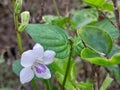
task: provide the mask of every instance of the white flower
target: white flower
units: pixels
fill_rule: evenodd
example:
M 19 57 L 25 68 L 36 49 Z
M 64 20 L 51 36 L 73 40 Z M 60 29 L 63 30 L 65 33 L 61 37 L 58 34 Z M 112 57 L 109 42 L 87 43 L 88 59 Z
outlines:
M 39 78 L 47 79 L 51 78 L 51 74 L 49 69 L 48 69 L 46 65 L 47 65 L 53 62 L 55 56 L 55 52 L 51 50 L 46 50 L 45 53 L 43 47 L 39 44 L 35 44 L 35 45 L 32 50 L 25 51 L 22 55 L 21 60 L 21 64 L 24 68 L 21 70 L 20 75 L 20 80 L 22 84 L 29 82 L 34 78 L 34 74 Z

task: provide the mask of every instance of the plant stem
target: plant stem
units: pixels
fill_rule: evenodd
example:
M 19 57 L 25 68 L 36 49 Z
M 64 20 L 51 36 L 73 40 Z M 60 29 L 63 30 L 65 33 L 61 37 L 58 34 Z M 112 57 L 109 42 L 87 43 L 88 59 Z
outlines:
M 19 28 L 18 21 L 18 14 L 15 14 L 15 11 L 14 14 L 14 21 L 16 33 L 18 46 L 19 48 L 19 52 L 21 56 L 22 52 L 22 44 L 20 32 L 18 32 L 18 26 Z M 12 1 L 13 7 L 14 9 L 14 5 L 15 1 L 13 0 Z
M 20 32 L 18 32 L 18 15 L 14 14 L 14 19 L 16 32 L 17 37 L 17 41 L 19 49 L 20 56 L 22 53 L 22 44 Z
M 57 5 L 56 0 L 53 0 L 54 7 L 56 12 L 57 16 L 60 17 L 60 13 L 58 8 Z
M 34 89 L 35 90 L 39 90 L 39 89 L 34 79 L 31 81 L 31 82 Z
M 109 20 L 111 19 L 107 17 L 104 13 L 105 12 L 100 11 L 102 10 L 97 9 L 99 13 L 100 12 L 111 24 L 117 28 L 117 27 L 112 20 Z
M 65 74 L 62 85 L 61 90 L 64 90 L 64 85 L 65 87 L 66 82 L 70 69 L 71 62 L 72 54 L 72 50 L 73 52 L 72 47 L 72 41 L 70 39 L 70 52 L 67 65 Z
M 49 80 L 45 80 L 46 86 L 47 86 L 47 90 L 54 90 L 52 88 L 51 79 L 47 79 Z
M 112 0 L 114 7 L 114 12 L 116 19 L 119 32 L 120 32 L 120 16 L 118 6 L 118 0 Z

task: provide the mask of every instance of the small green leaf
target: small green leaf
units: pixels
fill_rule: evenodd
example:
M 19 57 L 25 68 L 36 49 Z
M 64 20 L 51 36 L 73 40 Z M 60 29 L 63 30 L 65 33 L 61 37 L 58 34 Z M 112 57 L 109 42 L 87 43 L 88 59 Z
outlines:
M 19 14 L 20 13 L 22 8 L 22 4 L 23 0 L 16 0 L 14 4 L 14 10 L 15 14 Z
M 45 49 L 46 51 L 46 49 L 53 50 L 56 52 L 56 57 L 59 58 L 64 58 L 68 56 L 69 54 L 70 47 L 68 39 L 68 36 L 66 32 L 62 29 L 56 26 L 47 24 L 29 24 L 27 28 L 26 28 L 28 33 L 36 43 L 40 43 Z
M 89 81 L 85 81 L 87 82 L 82 82 L 76 83 L 78 82 L 72 82 L 76 88 L 80 88 L 78 89 L 82 90 L 80 89 L 85 90 L 93 90 L 93 83 Z
M 98 13 L 96 9 L 90 8 L 92 9 L 85 9 L 73 11 L 71 14 L 72 14 L 71 20 L 74 24 L 71 28 L 75 29 L 74 28 L 76 29 L 80 27 L 84 26 L 93 22 L 96 22 L 98 18 Z
M 102 6 L 105 2 L 107 0 L 82 0 L 85 2 L 92 5 L 97 7 Z
M 47 24 L 51 24 L 53 20 L 60 18 L 57 16 L 50 15 L 46 15 L 42 17 L 43 21 L 45 21 Z
M 104 58 L 106 57 L 101 57 L 96 53 L 92 50 L 88 48 L 84 48 L 81 53 L 81 58 L 90 62 L 94 64 L 105 66 L 113 65 L 116 64 L 120 64 L 120 59 L 119 61 L 120 57 L 120 53 L 114 54 L 110 59 Z
M 73 47 L 74 55 L 76 55 L 80 56 L 80 54 L 82 50 L 84 47 L 82 43 L 82 42 L 79 37 L 75 37 L 73 40 Z
M 61 17 L 50 15 L 46 15 L 42 17 L 44 21 L 48 24 L 50 24 L 58 26 L 62 28 L 66 28 L 66 23 L 70 22 L 69 21 L 69 18 L 65 17 Z
M 81 28 L 78 30 L 78 34 L 80 37 L 85 43 L 88 47 L 93 49 L 99 52 L 101 52 L 107 54 L 111 51 L 112 47 L 112 40 L 109 34 L 106 32 L 96 27 L 91 26 L 88 26 Z
M 15 60 L 12 65 L 13 72 L 17 75 L 19 76 L 20 72 L 21 71 L 23 67 L 21 65 L 20 60 Z
M 113 25 L 111 23 L 109 20 L 105 19 L 106 20 L 103 20 L 95 24 L 95 26 L 96 26 L 101 29 L 107 32 L 108 34 L 109 32 L 109 34 L 113 39 L 117 39 L 119 36 L 119 32 L 117 28 Z M 112 19 L 110 20 L 114 22 L 116 20 Z
M 107 76 L 102 84 L 102 87 L 101 85 L 100 90 L 106 90 L 109 85 L 110 85 L 113 80 L 111 77 Z

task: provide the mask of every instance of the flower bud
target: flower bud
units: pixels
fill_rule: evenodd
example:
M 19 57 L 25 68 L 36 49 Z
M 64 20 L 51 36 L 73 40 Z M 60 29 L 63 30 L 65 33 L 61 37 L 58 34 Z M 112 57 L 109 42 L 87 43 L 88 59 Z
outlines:
M 21 10 L 22 6 L 22 0 L 16 0 L 15 4 L 14 9 L 15 14 L 19 14 Z
M 25 29 L 29 22 L 30 16 L 29 12 L 27 11 L 25 11 L 21 13 L 21 23 L 18 29 L 21 33 L 24 29 Z
M 25 11 L 21 13 L 21 23 L 24 24 L 28 24 L 29 23 L 30 15 L 29 11 Z

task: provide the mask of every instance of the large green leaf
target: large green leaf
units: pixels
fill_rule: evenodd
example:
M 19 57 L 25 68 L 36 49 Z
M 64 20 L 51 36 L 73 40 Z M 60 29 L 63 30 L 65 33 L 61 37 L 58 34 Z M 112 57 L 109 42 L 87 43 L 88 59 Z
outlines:
M 103 30 L 100 29 L 96 27 L 91 26 L 87 26 L 82 28 L 81 27 L 78 31 L 78 34 L 88 47 L 89 47 L 99 52 L 101 52 L 107 54 L 111 51 L 112 47 L 112 40 L 109 34 Z
M 57 80 L 58 80 L 60 84 L 62 84 L 65 74 L 68 61 L 68 58 L 64 59 L 59 60 L 61 59 L 56 59 L 52 64 L 54 68 L 56 71 L 55 75 Z M 66 90 L 76 90 L 74 86 L 73 86 L 71 81 L 74 80 L 76 80 L 76 74 L 75 61 L 73 60 L 71 60 L 70 67 L 70 71 L 69 69 L 68 75 L 65 86 Z
M 94 6 L 98 6 L 96 7 L 101 6 L 102 6 L 106 0 L 83 0 L 83 1 L 88 3 Z
M 112 26 L 111 22 L 106 19 L 104 20 L 103 20 L 95 24 L 95 26 L 96 26 L 101 29 L 104 30 L 109 33 L 110 36 L 114 39 L 119 37 L 119 32 L 117 28 L 113 25 Z M 110 19 L 113 21 L 114 21 L 114 19 Z
M 20 72 L 22 69 L 23 68 L 20 63 L 20 60 L 15 60 L 12 65 L 12 68 L 14 73 L 19 76 Z
M 102 57 L 98 54 L 96 53 L 92 50 L 88 48 L 84 48 L 81 53 L 81 58 L 90 62 L 94 64 L 105 66 L 113 65 L 116 64 L 120 64 L 120 53 L 117 53 L 113 55 L 110 59 L 108 59 L 102 56 Z
M 54 50 L 56 53 L 56 57 L 59 58 L 64 58 L 68 56 L 69 54 L 69 52 L 70 48 L 69 50 L 70 44 L 69 46 L 68 36 L 64 30 L 56 26 L 47 24 L 29 24 L 27 28 L 26 28 L 28 33 L 36 43 L 40 43 L 45 49 Z
M 90 23 L 97 21 L 98 17 L 98 13 L 96 9 L 90 8 L 92 9 L 85 9 L 73 11 L 71 14 L 72 14 L 71 21 L 75 24 L 71 27 L 74 29 L 74 28 L 78 28 L 82 26 L 84 26 Z

